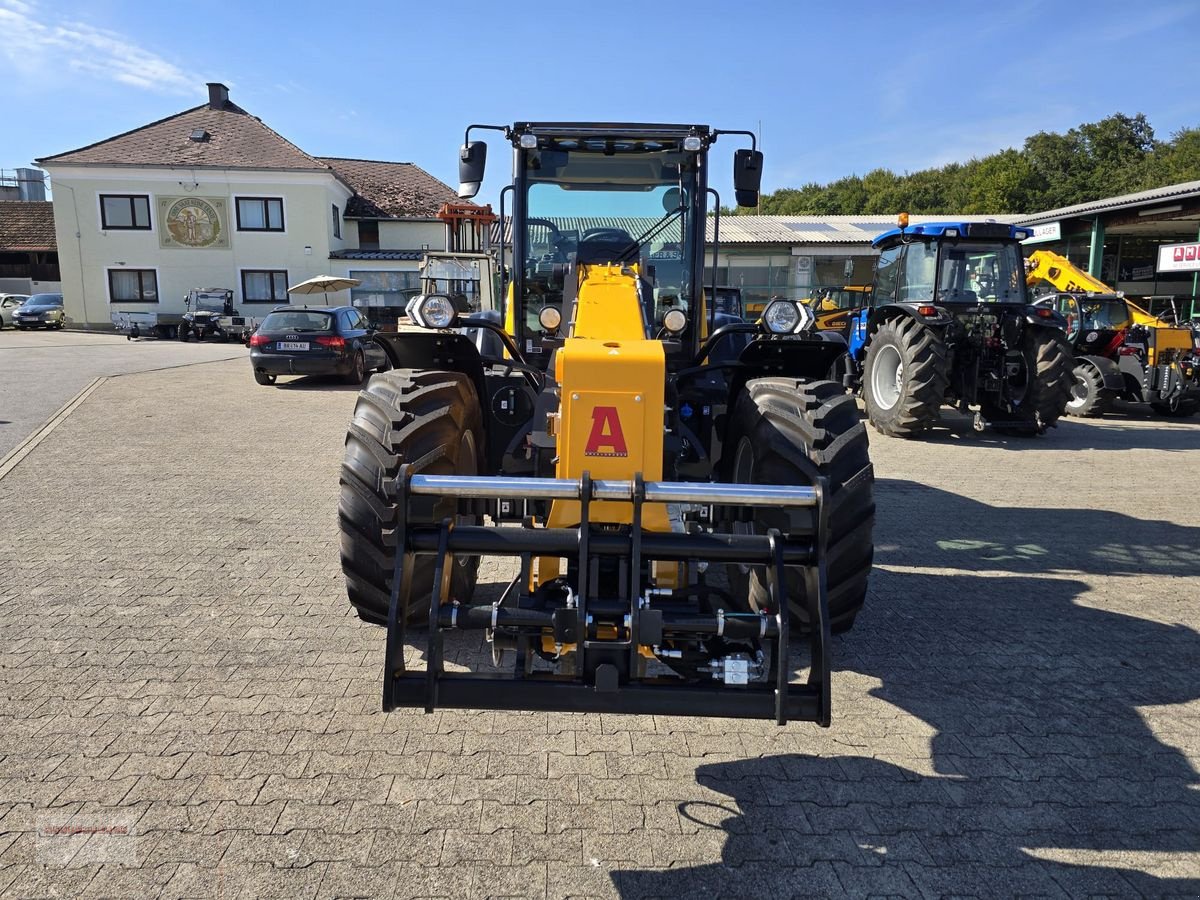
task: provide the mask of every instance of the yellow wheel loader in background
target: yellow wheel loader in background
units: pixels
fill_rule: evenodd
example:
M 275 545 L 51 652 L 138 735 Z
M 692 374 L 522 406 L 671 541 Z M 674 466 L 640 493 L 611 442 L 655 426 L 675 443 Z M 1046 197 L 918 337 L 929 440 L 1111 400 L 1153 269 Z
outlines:
M 360 395 L 346 441 L 340 493 L 341 553 L 350 602 L 363 619 L 387 625 L 384 707 L 443 707 L 660 714 L 830 721 L 829 634 L 850 627 L 864 600 L 873 552 L 873 477 L 866 434 L 851 397 L 823 376 L 846 346 L 839 336 L 812 331 L 812 313 L 792 300 L 771 301 L 756 322 L 717 309 L 703 283 L 706 217 L 721 201 L 709 187 L 709 149 L 721 136 L 755 136 L 697 125 L 520 123 L 510 126 L 471 126 L 460 154 L 460 196 L 474 197 L 483 179 L 487 145 L 471 139 L 471 131 L 491 127 L 511 142 L 515 155 L 512 207 L 512 258 L 503 310 L 464 311 L 445 293 L 422 294 L 407 306 L 417 328 L 381 335 L 395 370 L 375 375 Z M 491 643 L 494 667 L 487 671 L 448 671 L 445 640 L 456 631 L 475 632 Z M 494 603 L 472 598 L 482 555 L 519 559 L 519 573 Z M 737 203 L 756 203 L 763 155 L 752 147 L 734 153 Z M 425 669 L 411 669 L 403 657 L 411 627 L 422 624 Z M 794 682 L 789 652 L 801 635 L 809 647 L 807 680 Z
M 1151 314 L 1061 256 L 1048 250 L 1037 250 L 1026 259 L 1026 281 L 1032 290 L 1047 285 L 1053 290 L 1034 301 L 1059 311 L 1067 320 L 1067 337 L 1075 352 L 1073 394 L 1066 408 L 1067 415 L 1097 417 L 1110 410 L 1114 399 L 1148 403 L 1155 412 L 1169 416 L 1190 416 L 1200 409 L 1200 369 L 1191 329 Z

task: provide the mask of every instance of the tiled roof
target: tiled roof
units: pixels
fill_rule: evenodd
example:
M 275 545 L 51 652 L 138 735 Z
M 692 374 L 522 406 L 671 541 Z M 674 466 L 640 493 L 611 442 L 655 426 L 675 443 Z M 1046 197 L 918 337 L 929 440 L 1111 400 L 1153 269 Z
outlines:
M 1020 224 L 1036 224 L 1093 213 L 1131 207 L 1166 199 L 1200 196 L 1200 181 L 1190 181 L 1139 192 L 1123 195 L 1042 212 L 1017 218 Z
M 424 256 L 424 251 L 416 250 L 383 250 L 377 251 L 355 250 L 342 250 L 330 252 L 330 259 L 353 260 L 383 260 L 420 261 Z
M 17 252 L 34 251 L 43 252 L 57 250 L 52 201 L 0 201 L 0 251 L 13 251 Z
M 462 203 L 455 191 L 414 164 L 342 158 L 321 157 L 356 194 L 348 203 L 345 215 L 350 218 L 434 218 L 442 203 Z
M 329 166 L 306 153 L 235 104 L 227 101 L 222 109 L 214 109 L 206 104 L 82 148 L 39 159 L 39 164 L 77 164 L 131 166 L 200 167 L 329 171 Z M 207 132 L 207 138 L 197 141 L 190 139 L 193 132 Z

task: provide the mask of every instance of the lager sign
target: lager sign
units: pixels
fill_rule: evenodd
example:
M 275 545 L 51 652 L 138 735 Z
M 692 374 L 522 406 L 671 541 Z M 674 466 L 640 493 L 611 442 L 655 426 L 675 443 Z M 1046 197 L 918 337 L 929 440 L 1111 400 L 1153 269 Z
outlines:
M 1189 244 L 1163 245 L 1159 247 L 1158 264 L 1158 273 L 1175 272 L 1189 272 L 1200 271 L 1200 243 L 1187 243 Z
M 1055 222 L 1032 226 L 1033 235 L 1024 241 L 1025 244 L 1031 244 L 1061 240 L 1061 222 Z
M 156 200 L 158 215 L 160 247 L 167 249 L 229 249 L 230 245 L 227 229 L 227 207 L 225 198 L 188 196 L 182 197 L 171 197 L 157 196 Z

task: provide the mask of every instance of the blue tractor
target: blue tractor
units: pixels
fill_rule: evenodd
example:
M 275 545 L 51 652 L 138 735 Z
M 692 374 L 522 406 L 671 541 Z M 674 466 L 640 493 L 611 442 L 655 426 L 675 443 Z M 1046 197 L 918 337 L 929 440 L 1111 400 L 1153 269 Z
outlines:
M 852 312 L 847 327 L 848 357 L 844 380 L 851 387 L 860 387 L 870 423 L 882 434 L 900 437 L 919 436 L 937 422 L 944 405 L 975 412 L 975 426 L 1013 434 L 1039 435 L 1059 420 L 1072 394 L 1072 353 L 1065 335 L 1066 320 L 1054 310 L 1033 306 L 1027 293 L 1021 242 L 1032 234 L 1028 229 L 992 222 L 950 222 L 910 225 L 902 215 L 899 227 L 880 235 L 872 244 L 879 252 L 869 304 Z

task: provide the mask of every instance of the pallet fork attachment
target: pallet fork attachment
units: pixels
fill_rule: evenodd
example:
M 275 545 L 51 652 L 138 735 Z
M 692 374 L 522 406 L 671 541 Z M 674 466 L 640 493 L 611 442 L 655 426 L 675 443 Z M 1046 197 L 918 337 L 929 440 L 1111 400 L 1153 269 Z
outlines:
M 826 544 L 829 526 L 825 487 L 693 483 L 593 480 L 585 473 L 581 479 L 416 475 L 404 464 L 393 482 L 399 517 L 395 532 L 396 552 L 387 630 L 383 710 L 402 707 L 587 712 L 772 719 L 781 725 L 795 719 L 830 725 L 830 625 L 826 586 Z M 701 503 L 717 508 L 766 506 L 813 509 L 811 529 L 805 533 L 729 534 L 714 532 L 649 532 L 640 528 L 643 503 Z M 453 496 L 463 499 L 535 499 L 579 501 L 581 514 L 578 528 L 546 528 L 527 520 L 522 527 L 459 525 L 449 518 L 434 526 L 408 521 L 408 500 L 415 496 Z M 771 608 L 759 613 L 705 609 L 697 600 L 695 586 L 666 590 L 652 587 L 645 573 L 650 561 L 753 565 L 765 568 Z M 463 606 L 448 595 L 456 554 L 520 557 L 521 573 L 495 604 Z M 491 639 L 517 651 L 511 674 L 446 672 L 442 643 L 447 630 L 487 630 Z M 425 647 L 426 670 L 408 670 L 405 665 L 407 598 L 413 558 L 420 553 L 437 555 Z M 706 659 L 690 677 L 639 675 L 648 654 L 668 662 L 681 651 L 663 650 L 667 645 L 701 647 L 712 641 L 758 647 L 757 679 L 747 674 L 756 667 L 741 654 Z M 786 566 L 802 566 L 811 660 L 807 681 L 792 683 Z M 566 589 L 566 602 L 550 603 L 527 587 L 533 557 L 564 557 L 577 576 L 574 589 Z M 543 635 L 558 647 L 574 647 L 572 674 L 533 669 L 531 655 L 542 653 Z M 632 503 L 632 525 L 616 527 L 591 523 L 588 509 L 594 500 Z M 617 589 L 598 590 L 600 559 L 618 559 Z M 767 666 L 761 647 L 771 652 Z

